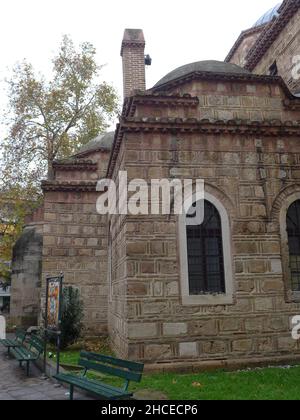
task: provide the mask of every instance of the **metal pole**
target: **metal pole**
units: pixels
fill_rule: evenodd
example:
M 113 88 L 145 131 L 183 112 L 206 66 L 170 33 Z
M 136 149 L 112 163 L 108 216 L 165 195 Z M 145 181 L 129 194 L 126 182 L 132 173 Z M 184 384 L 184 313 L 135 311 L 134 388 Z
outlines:
M 44 372 L 45 377 L 47 374 L 46 370 L 47 362 L 47 331 L 45 328 L 44 335 L 44 370 L 43 368 Z
M 57 368 L 56 372 L 57 376 L 59 374 L 60 366 L 60 337 L 61 333 L 59 330 L 57 333 Z
M 48 321 L 48 293 L 49 277 L 47 277 L 46 280 L 46 296 L 45 319 L 44 323 L 45 321 L 44 329 L 45 327 L 44 334 L 44 375 L 47 376 L 46 368 L 47 364 L 47 343 L 48 335 L 47 337 Z
M 57 375 L 59 374 L 60 366 L 60 355 L 61 335 L 61 326 L 62 310 L 63 290 L 64 275 L 61 271 L 60 278 L 60 288 L 59 307 L 59 314 L 58 327 L 59 331 L 57 333 Z

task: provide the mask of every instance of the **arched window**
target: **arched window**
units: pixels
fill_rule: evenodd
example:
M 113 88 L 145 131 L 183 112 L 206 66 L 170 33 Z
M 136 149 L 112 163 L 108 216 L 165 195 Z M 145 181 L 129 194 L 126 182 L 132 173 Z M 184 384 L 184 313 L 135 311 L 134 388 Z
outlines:
M 292 291 L 300 291 L 300 200 L 296 200 L 289 208 L 287 214 L 287 228 L 289 251 L 289 260 L 291 276 L 291 285 Z
M 181 276 L 181 285 L 182 301 L 183 305 L 228 305 L 233 304 L 233 278 L 231 244 L 231 232 L 229 219 L 227 211 L 221 202 L 214 196 L 206 192 L 204 192 L 204 199 L 196 202 L 193 207 L 201 208 L 201 213 L 204 217 L 202 223 L 198 223 L 195 210 L 191 208 L 187 215 L 180 216 L 179 225 L 180 258 Z M 191 217 L 195 217 L 193 221 L 189 220 Z
M 222 225 L 219 212 L 213 204 L 206 200 L 204 201 L 204 219 L 202 225 L 191 226 L 187 226 L 186 230 L 187 238 L 188 269 L 189 283 L 189 291 L 190 295 L 201 295 L 209 293 L 225 293 L 225 284 L 224 263 L 222 233 Z

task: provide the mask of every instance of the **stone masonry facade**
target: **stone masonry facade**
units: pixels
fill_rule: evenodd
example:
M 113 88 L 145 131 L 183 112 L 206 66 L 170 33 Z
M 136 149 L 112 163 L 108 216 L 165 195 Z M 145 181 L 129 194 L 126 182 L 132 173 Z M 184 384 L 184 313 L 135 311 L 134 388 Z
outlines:
M 33 325 L 38 325 L 38 317 L 40 297 L 41 283 L 42 250 L 43 246 L 43 223 L 36 221 L 27 225 L 22 236 L 15 245 L 14 250 L 12 264 L 12 286 L 11 290 L 12 294 L 10 316 L 9 321 L 11 325 L 22 325 L 25 327 L 29 327 Z
M 107 312 L 108 308 L 107 295 L 107 224 L 106 217 L 96 214 L 96 207 L 97 194 L 96 189 L 96 181 L 104 175 L 108 157 L 106 150 L 97 150 L 92 156 L 86 155 L 71 162 L 62 162 L 55 167 L 55 182 L 43 182 L 44 198 L 43 255 L 42 276 L 42 303 L 45 296 L 45 280 L 47 276 L 54 276 L 63 271 L 65 285 L 71 285 L 77 287 L 83 300 L 85 313 L 85 334 L 90 335 L 102 334 L 107 332 Z
M 205 180 L 206 190 L 221 200 L 229 214 L 231 230 L 231 251 L 234 269 L 234 300 L 232 305 L 202 306 L 184 306 L 181 301 L 180 258 L 180 244 L 178 240 L 178 219 L 173 216 L 127 216 L 118 227 L 118 243 L 125 244 L 126 252 L 122 259 L 122 267 L 112 280 L 111 331 L 117 353 L 122 341 L 122 356 L 150 363 L 195 360 L 261 358 L 290 354 L 300 355 L 300 345 L 291 338 L 291 317 L 299 313 L 299 300 L 290 296 L 288 278 L 284 277 L 282 263 L 285 257 L 280 230 L 279 208 L 284 197 L 294 194 L 300 196 L 298 160 L 300 151 L 297 142 L 299 127 L 300 112 L 284 107 L 287 92 L 275 77 L 256 78 L 251 75 L 233 83 L 232 78 L 216 81 L 206 80 L 206 75 L 199 75 L 161 93 L 158 89 L 152 93 L 136 96 L 129 101 L 121 127 L 122 139 L 118 160 L 111 171 L 114 179 L 120 169 L 127 171 L 129 179 L 141 178 L 149 181 L 154 178 L 200 178 Z
M 144 36 L 141 30 L 125 30 L 122 46 L 124 81 L 124 105 L 115 133 L 94 140 L 73 157 L 55 164 L 55 180 L 43 182 L 44 200 L 42 255 L 39 313 L 44 305 L 46 276 L 64 273 L 65 283 L 79 288 L 85 307 L 85 335 L 108 334 L 116 355 L 122 358 L 146 362 L 152 369 L 191 369 L 199 363 L 203 367 L 290 361 L 300 360 L 300 343 L 291 338 L 292 317 L 300 314 L 300 293 L 292 290 L 287 232 L 285 227 L 287 211 L 291 204 L 300 198 L 300 97 L 293 95 L 299 91 L 298 81 L 290 78 L 291 65 L 290 56 L 296 54 L 299 43 L 299 19 L 300 1 L 284 0 L 277 18 L 257 28 L 244 31 L 224 62 L 201 62 L 180 68 L 169 74 L 150 90 L 145 88 Z M 227 244 L 225 265 L 227 280 L 225 298 L 212 296 L 206 301 L 186 299 L 188 276 L 184 270 L 187 254 L 184 244 L 187 229 L 180 216 L 170 215 L 99 215 L 96 210 L 96 203 L 101 193 L 96 191 L 97 180 L 107 178 L 114 180 L 119 192 L 119 171 L 127 171 L 128 180 L 143 179 L 150 185 L 152 179 L 205 180 L 205 194 L 222 206 L 222 232 Z M 269 75 L 269 68 L 276 59 L 279 73 L 276 77 Z M 229 229 L 224 229 L 225 219 Z

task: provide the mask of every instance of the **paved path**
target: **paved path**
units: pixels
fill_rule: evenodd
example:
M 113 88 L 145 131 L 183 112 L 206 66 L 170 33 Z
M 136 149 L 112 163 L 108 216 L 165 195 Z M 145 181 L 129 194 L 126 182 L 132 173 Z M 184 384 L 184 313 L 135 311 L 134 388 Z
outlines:
M 0 345 L 0 400 L 69 400 L 68 389 L 63 387 L 57 387 L 57 384 L 53 381 L 49 379 L 46 380 L 42 379 L 42 374 L 40 370 L 32 364 L 30 366 L 30 376 L 27 378 L 25 370 L 19 367 L 19 363 L 12 357 L 8 357 L 5 349 Z M 151 390 L 141 390 L 135 394 L 135 399 L 140 400 L 166 400 L 167 396 L 160 392 L 156 392 Z M 74 400 L 92 400 L 92 397 L 81 393 L 75 389 L 74 396 Z
M 30 377 L 28 378 L 25 371 L 19 367 L 18 362 L 12 358 L 8 358 L 4 348 L 0 347 L 0 400 L 68 400 L 67 389 L 62 387 L 57 388 L 52 380 L 43 380 L 41 377 L 41 373 L 32 363 L 30 369 Z M 89 399 L 75 390 L 75 391 L 74 396 L 75 399 Z

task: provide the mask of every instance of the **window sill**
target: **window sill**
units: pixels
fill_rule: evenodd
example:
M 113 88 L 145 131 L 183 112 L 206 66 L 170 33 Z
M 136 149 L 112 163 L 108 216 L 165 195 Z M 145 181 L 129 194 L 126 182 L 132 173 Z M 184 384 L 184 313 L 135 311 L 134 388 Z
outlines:
M 197 305 L 206 306 L 230 305 L 234 304 L 233 296 L 229 295 L 201 295 L 197 296 L 183 296 L 182 299 L 182 304 L 185 306 L 193 306 Z

